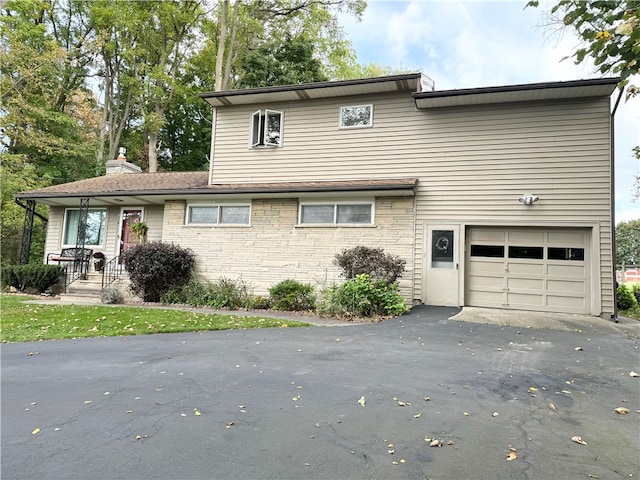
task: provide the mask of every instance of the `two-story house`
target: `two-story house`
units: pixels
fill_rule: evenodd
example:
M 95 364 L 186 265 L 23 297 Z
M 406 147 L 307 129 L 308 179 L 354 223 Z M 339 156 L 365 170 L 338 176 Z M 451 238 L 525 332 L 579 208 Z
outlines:
M 129 223 L 142 218 L 149 226 L 148 239 L 178 243 L 195 251 L 199 273 L 208 278 L 242 278 L 260 295 L 277 282 L 291 277 L 321 287 L 340 279 L 332 260 L 342 249 L 360 245 L 382 248 L 407 260 L 407 269 L 399 285 L 407 302 L 455 306 L 476 306 L 611 316 L 615 310 L 612 244 L 613 166 L 611 96 L 619 79 L 599 79 L 437 91 L 429 78 L 417 73 L 365 79 L 205 93 L 200 96 L 214 108 L 209 172 L 169 173 L 142 173 L 126 161 L 110 160 L 104 176 L 17 194 L 18 201 L 30 200 L 51 205 L 45 252 L 56 252 L 65 246 L 75 246 L 79 219 L 87 217 L 86 244 L 112 258 L 121 254 L 129 243 Z

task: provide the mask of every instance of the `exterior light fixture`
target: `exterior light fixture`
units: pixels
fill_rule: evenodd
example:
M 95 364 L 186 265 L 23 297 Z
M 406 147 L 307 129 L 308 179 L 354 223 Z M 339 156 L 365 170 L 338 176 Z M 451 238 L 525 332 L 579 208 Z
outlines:
M 523 196 L 519 198 L 519 202 L 525 205 L 533 205 L 539 198 L 538 196 L 530 194 L 526 195 L 523 195 Z

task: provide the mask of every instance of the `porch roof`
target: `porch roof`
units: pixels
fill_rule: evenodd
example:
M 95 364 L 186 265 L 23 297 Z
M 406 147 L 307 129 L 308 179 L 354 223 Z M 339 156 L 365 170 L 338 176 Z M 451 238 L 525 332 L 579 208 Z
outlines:
M 19 201 L 32 199 L 39 203 L 54 206 L 77 206 L 82 198 L 90 197 L 92 206 L 100 206 L 134 204 L 162 204 L 166 201 L 179 199 L 186 200 L 202 199 L 203 196 L 213 199 L 217 197 L 245 197 L 250 196 L 254 198 L 297 196 L 310 197 L 331 192 L 339 192 L 345 195 L 361 195 L 368 192 L 381 196 L 404 195 L 414 195 L 417 179 L 413 178 L 324 181 L 279 182 L 208 184 L 208 172 L 166 172 L 162 173 L 114 174 L 67 183 L 16 194 L 15 199 Z

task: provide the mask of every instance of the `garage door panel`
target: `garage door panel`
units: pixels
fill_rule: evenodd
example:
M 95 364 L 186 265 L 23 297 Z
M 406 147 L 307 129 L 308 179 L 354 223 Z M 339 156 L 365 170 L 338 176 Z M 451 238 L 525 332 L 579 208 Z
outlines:
M 547 291 L 552 292 L 564 292 L 584 294 L 585 292 L 585 282 L 562 280 L 547 280 Z
M 542 277 L 545 273 L 544 265 L 537 263 L 508 263 L 508 275 L 537 275 Z
M 585 228 L 530 228 L 470 227 L 467 232 L 466 292 L 465 305 L 572 313 L 589 313 L 591 301 L 590 266 L 590 230 Z
M 526 278 L 509 277 L 507 280 L 507 286 L 511 292 L 512 289 L 521 289 L 532 290 L 540 293 L 544 291 L 545 282 L 543 278 L 537 279 Z
M 584 265 L 577 265 L 573 264 L 567 265 L 548 264 L 547 271 L 548 275 L 555 277 L 578 278 L 585 278 L 586 274 L 586 269 Z
M 540 231 L 533 231 L 529 232 L 521 230 L 516 230 L 512 231 L 507 231 L 507 241 L 511 244 L 519 244 L 527 246 L 532 245 L 538 245 L 544 242 L 544 232 Z

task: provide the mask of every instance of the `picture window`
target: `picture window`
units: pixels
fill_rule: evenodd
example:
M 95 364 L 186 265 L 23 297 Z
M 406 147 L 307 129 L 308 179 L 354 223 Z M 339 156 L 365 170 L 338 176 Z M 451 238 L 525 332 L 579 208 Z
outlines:
M 373 118 L 373 105 L 358 105 L 356 106 L 345 106 L 340 108 L 340 128 L 359 128 L 372 126 Z
M 100 246 L 104 245 L 105 224 L 107 212 L 106 209 L 89 209 L 87 213 L 87 222 L 84 241 L 84 246 Z M 80 209 L 67 209 L 65 215 L 63 241 L 63 245 L 68 246 L 76 246 L 79 224 Z

